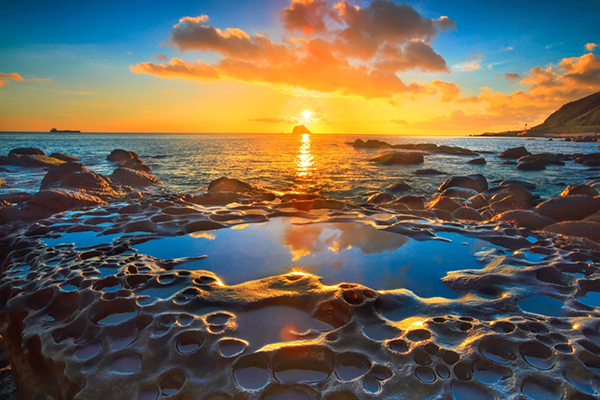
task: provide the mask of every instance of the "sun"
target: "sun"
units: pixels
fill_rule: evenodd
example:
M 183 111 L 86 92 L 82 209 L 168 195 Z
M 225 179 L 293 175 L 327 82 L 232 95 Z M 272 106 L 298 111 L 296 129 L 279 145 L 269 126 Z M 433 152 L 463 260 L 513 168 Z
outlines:
M 302 114 L 305 119 L 309 119 L 311 116 L 311 112 L 308 110 L 304 110 Z

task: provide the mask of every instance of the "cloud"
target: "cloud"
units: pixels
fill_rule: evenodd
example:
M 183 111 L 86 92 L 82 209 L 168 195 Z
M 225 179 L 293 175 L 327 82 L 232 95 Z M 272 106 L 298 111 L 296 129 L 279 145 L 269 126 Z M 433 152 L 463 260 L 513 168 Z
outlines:
M 520 80 L 521 78 L 521 76 L 517 73 L 504 73 L 504 76 L 507 81 L 511 82 L 515 82 Z
M 507 46 L 507 47 L 501 49 L 501 51 L 513 51 L 514 49 L 515 48 L 511 46 Z
M 586 50 L 590 52 L 593 52 L 594 50 L 598 45 L 595 43 L 587 43 L 585 46 Z
M 205 15 L 181 18 L 171 31 L 168 43 L 175 49 L 183 52 L 192 50 L 216 53 L 222 57 L 209 65 L 200 58 L 196 63 L 173 58 L 167 63 L 161 56 L 163 63 L 145 62 L 130 66 L 131 71 L 138 74 L 148 74 L 164 78 L 178 78 L 208 82 L 228 80 L 275 85 L 283 89 L 313 91 L 344 96 L 359 96 L 365 98 L 390 98 L 405 93 L 412 95 L 428 93 L 431 89 L 422 84 L 404 82 L 396 73 L 411 70 L 434 72 L 450 72 L 444 58 L 431 47 L 432 40 L 439 32 L 455 28 L 455 22 L 445 16 L 435 19 L 423 17 L 410 6 L 381 0 L 375 0 L 363 9 L 341 1 L 332 7 L 325 0 L 291 0 L 289 7 L 283 9 L 281 15 L 283 26 L 288 32 L 302 31 L 307 38 L 285 37 L 281 43 L 273 42 L 264 34 L 251 35 L 238 28 L 219 29 L 208 24 L 209 18 Z M 334 24 L 336 29 L 329 29 L 328 24 Z
M 18 81 L 25 81 L 25 79 L 15 72 L 11 73 L 0 73 L 0 79 L 6 79 Z
M 438 92 L 442 94 L 440 101 L 445 102 L 450 102 L 458 99 L 461 97 L 461 93 L 459 85 L 453 82 L 446 82 L 439 80 L 433 80 L 430 85 L 436 90 L 433 92 Z
M 303 32 L 305 36 L 309 36 L 315 33 L 322 33 L 326 31 L 325 18 L 329 17 L 336 20 L 336 14 L 330 10 L 327 2 L 319 0 L 292 0 L 290 6 L 283 9 L 281 15 L 284 27 L 287 31 L 299 31 Z
M 479 64 L 468 64 L 463 66 L 464 70 L 476 70 L 481 69 L 481 65 Z
M 155 54 L 152 58 L 158 61 L 164 62 L 168 61 L 168 57 L 164 54 L 162 54 L 158 53 L 160 54 Z
M 509 94 L 494 91 L 487 87 L 482 87 L 480 95 L 457 100 L 461 102 L 481 103 L 486 105 L 487 112 L 492 116 L 498 116 L 507 118 L 528 120 L 545 118 L 563 104 L 586 96 L 600 90 L 600 57 L 590 53 L 577 57 L 563 58 L 557 65 L 552 65 L 545 68 L 539 67 L 532 68 L 528 73 L 523 76 L 519 83 L 528 90 L 519 90 Z
M 32 78 L 28 78 L 27 81 L 40 82 L 49 82 L 53 80 L 49 78 L 44 78 L 30 77 Z

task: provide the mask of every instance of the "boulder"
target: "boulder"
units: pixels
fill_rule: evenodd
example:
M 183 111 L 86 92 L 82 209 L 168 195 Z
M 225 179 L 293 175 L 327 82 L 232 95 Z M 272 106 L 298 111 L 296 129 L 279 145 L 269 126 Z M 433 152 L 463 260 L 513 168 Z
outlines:
M 453 198 L 443 196 L 439 196 L 427 204 L 427 209 L 434 209 L 443 210 L 451 213 L 462 206 L 452 199 Z
M 475 196 L 479 193 L 478 192 L 474 190 L 469 188 L 455 187 L 451 187 L 449 188 L 444 190 L 440 195 L 441 196 L 452 197 L 456 197 L 464 199 L 467 199 L 471 197 Z
M 481 158 L 476 158 L 471 160 L 467 162 L 467 164 L 478 165 L 484 165 L 486 164 L 486 160 L 484 158 L 480 157 Z
M 587 185 L 579 184 L 577 185 L 570 185 L 559 195 L 562 197 L 573 195 L 583 195 L 595 197 L 599 195 L 598 191 L 594 188 Z
M 54 167 L 58 165 L 62 164 L 66 161 L 44 155 L 27 155 L 13 154 L 8 156 L 8 163 L 11 165 L 27 168 L 47 168 Z
M 360 139 L 356 139 L 351 145 L 355 148 L 365 148 L 378 149 L 382 147 L 391 147 L 391 145 L 385 142 L 379 140 L 375 140 L 369 139 L 366 142 Z
M 39 149 L 35 148 L 18 148 L 10 150 L 9 155 L 9 156 L 24 155 L 38 155 L 45 156 L 46 154 L 45 152 Z
M 565 222 L 561 222 L 547 226 L 543 230 L 551 233 L 584 238 L 600 243 L 600 223 L 589 221 L 567 221 Z
M 490 198 L 490 202 L 493 202 L 501 200 L 506 197 L 511 196 L 520 201 L 520 202 L 529 203 L 533 200 L 533 194 L 528 190 L 522 186 L 515 184 L 509 184 L 511 185 L 500 186 L 497 188 L 501 190 L 499 190 Z
M 524 146 L 520 146 L 522 147 L 511 148 L 504 151 L 499 154 L 498 157 L 502 158 L 513 159 L 517 159 L 531 154 Z
M 516 226 L 536 230 L 541 229 L 556 222 L 551 218 L 540 215 L 533 211 L 529 210 L 513 210 L 501 213 L 493 217 L 493 221 L 504 222 L 509 222 Z
M 56 190 L 43 190 L 34 194 L 28 202 L 29 205 L 40 210 L 47 210 L 53 213 L 74 209 L 108 204 L 103 200 L 99 198 L 99 197 L 74 191 L 62 190 Z
M 423 153 L 407 152 L 391 152 L 379 155 L 371 159 L 370 161 L 385 165 L 401 165 L 422 164 L 424 161 Z
M 543 163 L 547 165 L 566 165 L 561 159 L 561 155 L 557 154 L 543 153 L 537 153 L 521 157 L 518 160 L 519 163 L 532 162 L 539 162 Z
M 512 194 L 508 194 L 502 198 L 495 201 L 491 201 L 489 205 L 489 209 L 491 209 L 494 214 L 499 214 L 507 211 L 523 209 L 528 208 L 525 202 L 515 196 L 511 195 Z
M 140 171 L 146 172 L 150 172 L 151 168 L 140 159 L 138 158 L 131 158 L 124 160 L 117 163 L 117 166 L 120 167 L 128 168 Z
M 107 160 L 110 161 L 114 162 L 118 162 L 126 160 L 133 158 L 135 158 L 139 159 L 139 157 L 137 153 L 131 151 L 127 151 L 122 149 L 115 149 L 107 156 Z
M 486 196 L 482 194 L 478 194 L 473 196 L 468 199 L 468 204 L 469 204 L 474 208 L 479 209 L 487 206 L 488 204 L 488 200 Z
M 403 204 L 413 210 L 424 210 L 425 206 L 425 203 L 423 198 L 422 197 L 414 196 L 402 196 L 394 201 L 394 203 L 399 204 Z
M 49 171 L 41 182 L 40 189 L 47 189 L 53 187 L 69 188 L 86 191 L 102 192 L 107 195 L 115 195 L 115 192 L 108 177 L 97 173 L 88 171 L 82 164 L 74 162 L 68 162 Z
M 470 207 L 460 207 L 453 212 L 452 215 L 455 219 L 459 220 L 468 221 L 482 221 L 483 219 L 480 213 L 476 210 Z
M 435 169 L 418 169 L 420 170 L 415 170 L 413 173 L 416 175 L 439 175 L 446 174 L 445 172 L 439 171 Z
M 480 193 L 486 191 L 488 188 L 488 184 L 486 178 L 480 174 L 464 176 L 459 176 L 453 177 L 445 181 L 438 189 L 439 192 L 442 192 L 448 188 L 453 187 L 460 187 L 465 188 L 472 189 Z
M 208 186 L 208 192 L 228 192 L 245 193 L 255 191 L 256 189 L 255 187 L 247 183 L 243 182 L 239 180 L 226 177 L 221 177 L 211 182 Z
M 558 222 L 580 220 L 597 212 L 600 211 L 600 198 L 582 195 L 570 195 L 572 196 L 560 197 L 556 197 L 543 202 L 535 207 L 535 211 L 539 214 L 553 219 Z
M 410 185 L 404 182 L 400 182 L 398 183 L 392 184 L 387 187 L 386 190 L 387 191 L 394 193 L 398 193 L 406 191 L 411 189 Z
M 393 196 L 387 193 L 377 193 L 368 197 L 367 200 L 368 203 L 376 203 L 374 204 L 386 203 L 390 202 L 394 200 Z
M 130 186 L 136 188 L 141 188 L 153 185 L 159 183 L 159 180 L 155 177 L 147 173 L 142 171 L 138 171 L 127 168 L 117 168 L 112 172 L 111 178 L 120 183 L 124 185 Z
M 537 171 L 544 170 L 546 169 L 546 165 L 544 162 L 540 161 L 531 161 L 527 162 L 523 162 L 518 164 L 516 168 L 519 170 L 524 171 Z
M 415 150 L 432 152 L 436 153 L 453 155 L 470 156 L 475 156 L 479 154 L 471 150 L 459 147 L 454 146 L 431 144 L 433 143 L 419 143 L 417 144 L 401 144 L 392 146 L 392 148 L 397 149 Z
M 80 161 L 80 159 L 76 157 L 71 156 L 63 153 L 55 152 L 49 155 L 51 157 L 67 162 L 76 161 Z
M 530 183 L 518 180 L 504 180 L 499 183 L 499 186 L 503 186 L 514 185 L 521 186 L 528 190 L 535 190 L 536 186 L 535 184 Z

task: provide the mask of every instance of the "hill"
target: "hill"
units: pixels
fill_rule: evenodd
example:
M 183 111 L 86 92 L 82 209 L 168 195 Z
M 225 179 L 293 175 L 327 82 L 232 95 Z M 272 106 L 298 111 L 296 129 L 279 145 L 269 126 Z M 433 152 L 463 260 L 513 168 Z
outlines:
M 525 134 L 519 131 L 512 131 L 496 133 L 485 133 L 481 136 L 543 136 L 547 134 L 578 133 L 591 133 L 600 132 L 600 92 L 566 104 L 553 113 L 541 124 L 532 128 Z

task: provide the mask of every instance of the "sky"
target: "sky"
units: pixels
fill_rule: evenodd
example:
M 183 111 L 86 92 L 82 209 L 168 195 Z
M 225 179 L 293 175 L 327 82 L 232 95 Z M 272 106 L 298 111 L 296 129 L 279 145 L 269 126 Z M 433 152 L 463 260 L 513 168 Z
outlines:
M 97 132 L 234 133 L 289 133 L 295 125 L 304 124 L 314 133 L 437 135 L 467 135 L 493 131 L 518 130 L 538 124 L 565 103 L 600 91 L 600 2 L 596 0 L 550 1 L 472 0 L 370 1 L 365 0 L 161 1 L 126 1 L 81 2 L 61 1 L 4 1 L 0 18 L 0 131 L 48 131 L 51 127 Z

